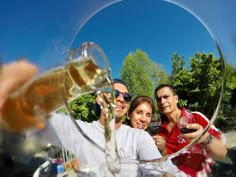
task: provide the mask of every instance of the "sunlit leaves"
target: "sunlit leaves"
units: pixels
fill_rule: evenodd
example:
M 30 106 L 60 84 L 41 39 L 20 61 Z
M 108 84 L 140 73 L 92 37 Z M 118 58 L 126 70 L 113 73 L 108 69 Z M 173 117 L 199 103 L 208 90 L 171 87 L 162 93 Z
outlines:
M 135 97 L 139 95 L 145 95 L 153 97 L 154 87 L 155 87 L 161 83 L 165 83 L 168 82 L 168 76 L 166 72 L 162 69 L 162 65 L 156 64 L 153 60 L 149 59 L 148 55 L 140 49 L 138 49 L 133 53 L 129 53 L 124 60 L 123 63 L 122 67 L 120 71 L 121 77 L 121 78 L 128 83 L 130 93 Z
M 77 99 L 73 101 L 68 105 L 70 105 L 70 109 L 74 118 L 76 119 L 80 119 L 84 121 L 90 122 L 97 119 L 95 115 L 94 110 L 95 96 L 96 98 L 95 94 L 86 94 L 81 96 Z M 65 112 L 67 110 L 63 109 L 59 111 Z

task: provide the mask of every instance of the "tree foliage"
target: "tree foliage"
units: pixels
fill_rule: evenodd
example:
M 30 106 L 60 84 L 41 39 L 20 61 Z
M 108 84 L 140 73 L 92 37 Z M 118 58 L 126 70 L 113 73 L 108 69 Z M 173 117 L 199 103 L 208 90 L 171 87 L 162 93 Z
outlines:
M 154 62 L 150 59 L 149 58 L 147 54 L 140 49 L 138 49 L 133 53 L 129 53 L 124 60 L 123 63 L 122 67 L 120 71 L 121 78 L 126 82 L 129 88 L 129 92 L 131 93 L 133 97 L 135 97 L 139 95 L 146 95 L 152 97 L 153 97 L 154 88 L 159 84 L 168 82 L 168 76 L 166 72 L 162 69 L 162 65 L 160 65 Z
M 93 93 L 91 94 L 86 94 L 81 96 L 75 100 L 70 103 L 69 102 L 69 106 L 71 110 L 72 114 L 75 119 L 80 119 L 87 122 L 90 122 L 97 119 L 96 118 L 94 111 L 94 105 L 96 96 L 97 95 Z M 61 112 L 66 112 L 66 109 L 64 108 L 59 111 Z
M 196 53 L 194 57 L 190 58 L 190 67 L 185 67 L 184 57 L 180 57 L 176 54 L 174 54 L 173 59 L 172 72 L 171 81 L 172 85 L 176 88 L 178 94 L 183 101 L 182 102 L 186 105 L 181 105 L 187 107 L 192 110 L 197 110 L 203 113 L 209 117 L 211 117 L 217 105 L 219 99 L 223 84 L 223 79 L 222 64 L 221 60 L 215 58 L 213 54 L 200 53 Z
M 225 75 L 225 87 L 223 91 L 222 111 L 222 115 L 224 115 L 218 119 L 217 122 L 217 126 L 221 128 L 222 129 L 236 129 L 236 121 L 235 117 L 236 113 L 236 103 L 235 99 L 236 95 L 236 70 L 232 65 L 228 64 L 227 64 L 225 68 L 224 77 Z
M 177 54 L 173 54 L 173 58 L 171 80 L 172 85 L 175 87 L 178 94 L 180 98 L 180 106 L 185 106 L 192 110 L 196 110 L 201 112 L 207 116 L 207 117 L 211 118 L 219 102 L 220 97 L 221 93 L 223 97 L 221 104 L 217 117 L 216 125 L 223 130 L 236 125 L 236 120 L 234 117 L 236 108 L 236 103 L 234 99 L 236 91 L 236 71 L 231 64 L 227 64 L 224 68 L 224 64 L 221 59 L 216 58 L 213 54 L 200 53 L 196 53 L 190 60 L 189 67 L 186 67 L 185 59 Z
M 188 99 L 186 99 L 187 95 L 187 94 L 189 91 L 189 86 L 191 85 L 192 79 L 191 73 L 189 68 L 185 68 L 185 61 L 183 56 L 181 57 L 176 53 L 173 54 L 172 63 L 172 70 L 170 78 L 172 86 L 174 87 L 180 98 L 179 101 L 179 106 L 187 106 Z

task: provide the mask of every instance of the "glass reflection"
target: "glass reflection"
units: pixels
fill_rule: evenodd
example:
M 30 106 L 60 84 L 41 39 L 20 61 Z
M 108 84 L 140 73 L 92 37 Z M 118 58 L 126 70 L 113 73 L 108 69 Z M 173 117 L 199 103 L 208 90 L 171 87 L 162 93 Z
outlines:
M 193 88 L 193 92 L 201 92 L 202 96 L 198 97 L 197 97 L 193 94 L 192 99 L 193 101 L 195 96 L 195 100 L 197 101 L 193 102 L 190 101 L 193 110 L 195 109 L 199 109 L 200 107 L 195 105 L 194 104 L 194 103 L 198 103 L 200 105 L 205 105 L 210 106 L 207 108 L 206 106 L 204 111 L 203 112 L 208 116 L 206 117 L 212 118 L 212 114 L 213 116 L 212 122 L 214 122 L 214 118 L 216 119 L 217 114 L 218 116 L 219 107 L 221 100 L 222 95 L 221 92 L 223 88 L 223 84 L 224 62 L 223 58 L 218 57 L 218 59 L 214 62 L 216 62 L 216 66 L 214 67 L 217 67 L 219 73 L 214 76 L 216 78 L 207 82 L 208 83 L 213 84 L 217 78 L 218 81 L 220 81 L 216 84 L 218 85 L 216 89 L 217 91 L 211 89 L 213 88 L 207 87 L 208 86 L 202 84 L 198 89 L 200 90 L 194 90 Z M 205 94 L 212 94 L 209 92 L 214 92 L 216 93 L 214 99 L 212 98 L 214 100 L 201 99 L 202 97 L 206 98 L 203 96 L 205 92 Z M 183 90 L 181 95 L 183 99 L 183 103 L 184 103 L 184 99 L 189 97 L 187 96 L 191 95 L 191 94 L 186 95 L 187 89 Z M 207 74 L 203 75 L 204 71 L 203 69 L 201 74 L 206 77 L 206 81 L 209 80 L 210 77 L 207 72 L 204 72 Z M 135 66 L 133 62 L 132 68 L 132 72 L 136 73 L 135 72 L 136 67 Z M 88 30 L 90 25 L 91 27 L 93 23 L 92 21 L 89 25 L 88 23 Z M 196 54 L 196 56 L 193 57 L 200 58 L 197 55 L 201 55 L 201 53 Z M 182 152 L 188 149 L 189 147 L 188 145 L 186 148 L 182 150 Z M 205 67 L 205 71 L 209 71 L 208 70 L 209 68 Z M 181 74 L 183 75 L 187 73 L 183 71 Z M 199 73 L 198 80 L 201 80 L 200 75 Z M 208 58 L 208 56 L 203 56 L 203 58 Z M 140 75 L 140 71 L 136 72 L 139 73 L 136 75 Z M 206 129 L 205 132 L 209 128 L 210 124 Z M 82 34 L 80 35 L 83 35 L 83 29 L 81 30 Z M 193 71 L 197 69 L 196 65 L 194 70 L 193 68 Z M 210 103 L 214 103 L 212 105 L 208 104 Z M 179 153 L 172 155 L 175 156 Z M 127 41 L 123 42 L 127 44 Z M 210 59 L 213 56 L 209 56 Z M 138 81 L 138 77 L 136 81 L 137 83 Z M 85 27 L 84 31 L 86 29 L 86 25 Z M 207 66 L 207 63 L 204 64 Z M 203 106 L 202 106 L 203 109 L 205 107 Z M 140 16 L 136 15 L 139 17 L 140 19 Z M 217 55 L 217 51 L 215 54 Z M 196 99 L 198 98 L 198 102 Z M 122 24 L 121 22 L 119 25 Z M 141 34 L 144 36 L 146 35 Z M 116 47 L 119 48 L 120 50 L 120 47 Z M 102 14 L 102 12 L 99 13 Z M 134 63 L 137 64 L 137 63 L 138 62 Z M 181 87 L 181 86 L 182 85 L 178 86 Z M 195 88 L 197 88 L 196 85 Z M 202 102 L 205 101 L 205 103 Z M 111 8 L 113 7 L 108 7 Z M 105 8 L 104 11 L 106 10 Z M 114 44 L 114 39 L 113 42 Z M 183 87 L 184 83 L 182 86 Z
M 234 68 L 229 71 L 225 67 L 225 62 L 234 63 L 235 47 L 235 43 L 232 43 L 235 34 L 230 30 L 235 30 L 235 24 L 230 21 L 230 17 L 234 11 L 232 10 L 235 6 L 234 2 L 229 2 L 226 4 L 220 4 L 223 2 L 217 1 L 210 3 L 210 1 L 204 2 L 204 7 L 201 2 L 191 1 L 173 1 L 175 0 L 169 2 L 171 2 L 178 5 L 191 13 L 203 23 L 215 41 L 220 54 L 219 61 L 221 63 L 220 67 L 223 68 L 220 74 L 224 74 L 226 83 L 225 88 L 223 88 L 223 78 L 216 78 L 215 80 L 219 79 L 218 96 L 217 93 L 213 100 L 209 100 L 204 103 L 208 105 L 212 102 L 215 104 L 204 110 L 209 111 L 207 115 L 211 120 L 210 124 L 205 128 L 204 132 L 207 132 L 213 122 L 220 128 L 225 131 L 230 129 L 234 129 L 233 124 L 228 123 L 229 120 L 233 122 L 235 115 L 234 111 L 235 107 L 234 100 L 235 95 L 234 93 L 236 88 L 229 83 L 234 83 Z M 60 59 L 64 52 L 68 48 L 79 30 L 91 16 L 100 10 L 104 7 L 109 5 L 108 1 L 102 1 L 101 4 L 97 3 L 97 4 L 91 1 L 90 5 L 85 2 L 80 2 L 89 8 L 90 13 L 85 13 L 81 21 L 78 22 L 77 27 L 73 28 L 76 31 L 72 31 L 67 37 L 67 40 L 61 42 L 67 46 L 62 48 L 63 50 L 60 49 Z M 228 152 L 229 158 L 222 162 L 217 163 L 214 173 L 216 175 L 223 176 L 220 173 L 221 169 L 227 168 L 230 175 L 235 174 L 232 167 L 235 158 L 233 152 L 234 149 L 228 146 L 230 148 Z M 133 163 L 135 170 L 138 163 L 143 171 L 148 169 L 158 176 L 161 170 L 161 173 L 167 171 L 166 165 L 163 172 L 161 167 L 159 166 L 166 163 L 155 162 L 141 163 L 134 161 Z M 185 147 L 185 148 L 169 157 L 169 158 L 173 158 L 177 156 L 190 148 L 191 144 Z M 221 110 L 220 105 L 223 101 L 227 101 L 229 105 L 221 104 L 230 109 L 225 109 Z M 207 92 L 210 87 L 203 87 L 199 88 L 199 92 Z M 78 35 L 79 40 L 86 40 L 79 35 L 83 35 L 83 28 Z M 111 50 L 106 50 L 106 45 L 110 47 L 113 45 L 104 41 L 105 51 L 109 51 Z M 108 58 L 112 61 L 116 60 L 109 56 L 110 52 L 108 52 Z M 201 102 L 203 95 L 202 97 L 198 97 L 200 104 L 205 104 Z M 158 63 L 163 63 L 163 59 L 157 59 L 156 61 L 161 61 Z M 225 115 L 222 113 L 227 113 L 225 118 L 221 118 L 221 115 Z M 116 64 L 112 64 L 112 68 L 116 68 Z M 201 137 L 200 135 L 194 142 L 198 141 Z M 98 25 L 92 29 L 98 30 Z M 118 47 L 113 47 L 120 51 L 122 50 Z M 19 54 L 17 54 L 12 58 L 17 58 Z M 222 98 L 224 94 L 228 100 Z M 224 20 L 220 20 L 215 17 L 223 18 Z M 181 96 L 184 100 L 184 91 Z M 88 142 L 87 147 L 91 148 L 90 144 Z M 176 32 L 174 29 L 173 33 L 177 36 Z M 150 37 L 147 43 L 150 44 Z M 173 41 L 165 42 L 169 44 Z M 185 76 L 183 71 L 181 76 Z M 209 76 L 205 75 L 207 80 Z M 223 126 L 223 123 L 229 127 Z M 102 36 L 105 41 L 106 37 Z M 211 13 L 209 13 L 209 9 L 211 9 Z M 91 35 L 91 39 L 95 36 Z M 126 51 L 126 55 L 130 51 Z M 194 101 L 192 106 L 194 109 Z M 112 8 L 112 6 L 107 8 L 107 9 Z M 222 21 L 225 23 L 222 26 Z M 162 45 L 166 44 L 163 41 Z M 189 42 L 187 47 L 190 47 Z M 168 164 L 169 161 L 164 161 Z M 91 20 L 94 18 L 96 19 L 95 15 Z M 63 32 L 62 35 L 67 34 Z M 101 13 L 106 10 L 105 8 Z M 122 43 L 125 44 L 126 40 Z M 185 100 L 182 101 L 183 105 Z M 119 6 L 117 2 L 116 6 Z M 77 10 L 73 11 L 77 13 Z M 123 29 L 126 29 L 124 25 Z M 134 68 L 137 65 L 133 65 Z M 232 95 L 228 95 L 229 92 Z M 221 8 L 216 8 L 217 7 L 223 7 Z M 112 42 L 115 43 L 114 39 Z M 140 28 L 135 28 L 136 30 Z M 227 86 L 229 84 L 229 89 Z M 216 7 L 212 8 L 212 6 Z

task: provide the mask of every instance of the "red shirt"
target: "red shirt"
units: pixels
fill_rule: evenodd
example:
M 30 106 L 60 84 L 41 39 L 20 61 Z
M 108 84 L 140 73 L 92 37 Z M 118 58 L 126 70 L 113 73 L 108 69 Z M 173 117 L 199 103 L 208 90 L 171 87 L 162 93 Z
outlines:
M 180 155 L 172 159 L 173 163 L 178 166 L 178 168 L 193 177 L 197 176 L 197 172 L 199 172 L 205 170 L 206 172 L 210 172 L 210 168 L 209 166 L 213 161 L 206 153 L 203 146 L 199 144 L 194 144 L 188 151 L 188 152 L 180 154 Z M 188 140 L 182 136 L 177 124 L 174 126 L 171 132 L 168 132 L 166 122 L 164 122 L 163 124 L 162 122 L 162 127 L 159 133 L 159 135 L 165 137 L 166 141 L 167 154 L 171 154 L 176 152 L 183 148 L 190 143 L 189 142 Z M 191 112 L 196 122 L 196 123 L 200 124 L 204 128 L 208 125 L 209 121 L 202 113 L 198 112 Z M 217 128 L 213 125 L 209 128 L 208 132 L 213 136 L 219 139 L 221 139 L 221 134 Z M 181 108 L 182 114 L 183 116 L 185 109 L 185 108 Z

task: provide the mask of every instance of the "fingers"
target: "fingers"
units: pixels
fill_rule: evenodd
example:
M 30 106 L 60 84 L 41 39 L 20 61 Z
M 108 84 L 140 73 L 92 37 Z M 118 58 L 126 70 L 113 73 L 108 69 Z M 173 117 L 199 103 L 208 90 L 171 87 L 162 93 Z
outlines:
M 38 71 L 37 67 L 34 65 L 29 63 L 25 60 L 21 60 L 21 61 L 14 62 L 9 64 L 3 65 L 2 68 L 0 75 L 0 109 L 1 109 L 9 94 L 10 93 L 14 90 L 18 88 L 33 77 Z
M 106 103 L 110 103 L 111 101 L 111 93 L 108 93 L 98 92 L 98 94 L 96 98 L 97 103 L 101 105 L 102 102 L 103 104 Z
M 153 138 L 157 147 L 160 149 L 161 149 L 165 148 L 166 142 L 165 138 L 161 136 L 157 135 L 158 136 L 153 136 Z
M 165 138 L 162 136 L 156 135 L 152 137 L 154 138 L 153 139 L 156 141 L 161 141 L 159 142 L 165 141 Z
M 193 124 L 188 124 L 186 127 L 186 128 L 191 129 L 195 129 L 196 131 L 192 133 L 188 133 L 182 135 L 190 141 L 192 141 L 203 133 L 204 129 L 200 124 L 195 123 Z M 198 142 L 199 143 L 203 140 L 201 139 L 205 139 L 206 136 L 207 138 L 207 134 L 206 132 L 203 136 Z
M 74 170 L 75 171 L 79 171 L 80 169 L 80 163 L 79 159 L 76 158 L 72 160 L 72 166 Z
M 203 128 L 202 127 L 201 125 L 197 123 L 192 123 L 194 124 L 190 124 L 186 125 L 186 128 L 191 129 L 195 129 L 197 131 Z
M 111 93 L 105 93 L 99 92 L 96 99 L 97 103 L 99 104 L 103 115 L 107 118 L 109 117 L 110 109 L 111 111 L 111 106 L 113 106 L 111 103 L 110 105 L 111 101 Z

